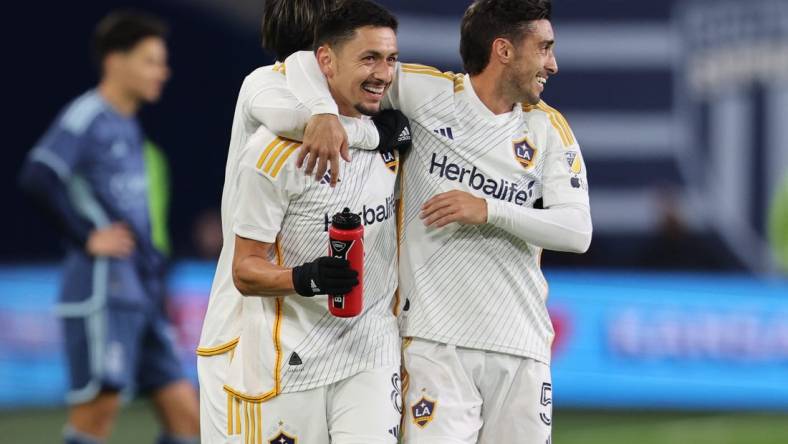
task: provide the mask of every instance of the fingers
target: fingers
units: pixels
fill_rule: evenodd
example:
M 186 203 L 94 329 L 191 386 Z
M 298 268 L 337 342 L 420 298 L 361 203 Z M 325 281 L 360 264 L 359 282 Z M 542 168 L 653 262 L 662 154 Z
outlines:
M 447 222 L 442 225 L 437 225 L 437 222 L 443 220 L 445 221 L 448 217 L 452 221 L 458 220 L 460 214 L 459 209 L 453 206 L 449 205 L 440 208 L 433 211 L 426 217 L 423 216 L 425 226 L 442 226 L 450 222 Z
M 320 181 L 323 177 L 325 173 L 328 168 L 328 162 L 325 156 L 320 156 L 319 160 L 318 158 L 317 168 L 315 171 L 314 177 L 316 181 Z
M 345 259 L 330 256 L 326 256 L 318 259 L 317 263 L 318 262 L 321 267 L 332 268 L 349 269 L 350 263 Z
M 347 162 L 351 162 L 352 158 L 350 154 L 349 146 L 347 140 L 345 140 L 342 145 L 340 149 L 340 153 L 342 158 L 343 159 Z
M 451 213 L 439 218 L 430 224 L 427 225 L 437 228 L 441 228 L 451 223 L 460 221 L 460 217 L 459 213 Z
M 421 218 L 424 219 L 428 218 L 435 212 L 450 206 L 452 205 L 452 201 L 448 198 L 442 195 L 436 195 L 423 205 L 421 213 Z
M 311 151 L 309 157 L 308 155 L 307 165 L 305 171 L 304 171 L 306 175 L 312 175 L 312 171 L 313 172 L 315 167 L 318 160 L 318 155 L 315 153 L 311 153 Z
M 330 185 L 332 188 L 336 186 L 339 178 L 339 170 L 340 166 L 339 164 L 339 160 L 337 156 L 333 156 L 330 160 Z
M 310 150 L 308 149 L 306 144 L 303 144 L 299 150 L 299 152 L 296 161 L 296 166 L 298 169 L 302 168 L 305 160 L 308 154 L 310 154 Z

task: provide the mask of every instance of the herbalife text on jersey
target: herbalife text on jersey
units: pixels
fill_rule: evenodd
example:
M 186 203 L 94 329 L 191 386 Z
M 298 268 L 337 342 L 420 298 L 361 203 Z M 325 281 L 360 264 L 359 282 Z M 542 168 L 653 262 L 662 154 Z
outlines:
M 531 180 L 526 189 L 520 189 L 518 184 L 502 179 L 498 181 L 486 177 L 483 173 L 479 172 L 475 166 L 471 169 L 464 168 L 457 164 L 449 162 L 447 156 L 443 155 L 441 161 L 439 161 L 436 153 L 433 153 L 429 173 L 434 174 L 436 173 L 441 177 L 449 180 L 467 184 L 471 189 L 480 190 L 485 194 L 493 198 L 514 203 L 518 205 L 524 206 L 528 200 L 529 196 L 528 190 L 532 188 L 535 182 Z
M 363 225 L 367 226 L 379 222 L 385 221 L 391 218 L 395 213 L 395 203 L 394 194 L 393 194 L 385 199 L 385 203 L 375 206 L 370 206 L 364 205 L 360 212 L 356 212 L 361 218 Z M 331 223 L 331 217 L 334 216 L 327 213 L 324 216 L 324 231 L 327 232 Z

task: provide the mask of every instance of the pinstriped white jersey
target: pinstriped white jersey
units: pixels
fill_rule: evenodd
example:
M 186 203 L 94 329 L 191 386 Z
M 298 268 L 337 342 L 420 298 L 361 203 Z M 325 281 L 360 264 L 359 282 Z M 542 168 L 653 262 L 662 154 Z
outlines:
M 240 198 L 234 181 L 238 167 L 238 154 L 245 145 L 250 137 L 260 125 L 252 115 L 251 109 L 253 102 L 262 95 L 268 96 L 269 100 L 277 100 L 276 92 L 285 84 L 285 78 L 282 72 L 281 63 L 258 68 L 246 77 L 240 89 L 234 116 L 226 168 L 225 183 L 223 189 L 221 208 L 223 239 L 223 246 L 212 286 L 208 307 L 203 324 L 198 350 L 198 354 L 210 354 L 223 352 L 233 345 L 240 332 L 241 295 L 232 283 L 231 267 L 234 250 L 234 236 L 231 223 L 233 210 L 239 203 Z
M 310 113 L 296 99 L 286 87 L 285 68 L 284 64 L 278 63 L 262 67 L 255 70 L 246 77 L 240 89 L 234 116 L 225 174 L 225 182 L 223 190 L 221 208 L 223 239 L 223 245 L 213 283 L 207 311 L 204 321 L 197 353 L 204 356 L 224 353 L 234 346 L 241 330 L 241 321 L 242 297 L 232 282 L 231 267 L 234 250 L 234 235 L 232 227 L 232 218 L 235 208 L 244 202 L 243 196 L 239 195 L 236 184 L 239 161 L 238 154 L 266 116 L 266 111 L 275 110 L 276 115 L 289 116 L 296 121 L 300 118 L 296 108 L 301 107 L 308 117 Z M 365 125 L 358 119 L 343 118 L 342 122 L 348 134 L 349 140 L 362 143 L 364 149 L 373 149 L 378 143 L 370 137 L 377 137 L 375 128 Z
M 332 190 L 327 179 L 317 182 L 296 168 L 294 153 L 300 143 L 276 137 L 262 126 L 252 137 L 240 155 L 237 188 L 242 198 L 233 215 L 233 232 L 242 237 L 276 245 L 277 257 L 271 257 L 285 267 L 292 267 L 328 254 L 328 229 L 331 216 L 347 207 L 360 215 L 364 225 L 364 308 L 362 314 L 353 318 L 338 318 L 328 313 L 327 296 L 304 297 L 294 294 L 281 297 L 244 297 L 242 310 L 243 330 L 231 365 L 226 389 L 244 399 L 263 400 L 276 394 L 305 390 L 329 384 L 369 369 L 398 364 L 400 357 L 397 324 L 392 310 L 397 282 L 397 241 L 394 190 L 398 169 L 398 155 L 385 156 L 375 151 L 355 151 L 352 163 L 341 163 L 340 183 Z
M 400 318 L 402 334 L 455 345 L 518 355 L 549 363 L 553 331 L 546 305 L 548 286 L 540 268 L 541 249 L 491 224 L 473 226 L 454 223 L 442 228 L 426 228 L 419 216 L 422 205 L 434 195 L 455 189 L 514 206 L 531 207 L 541 198 L 545 206 L 568 203 L 588 204 L 586 174 L 580 150 L 568 125 L 560 114 L 542 102 L 535 106 L 516 106 L 511 113 L 496 116 L 476 97 L 468 76 L 446 73 L 421 65 L 402 64 L 397 67 L 395 82 L 387 96 L 389 105 L 401 110 L 410 118 L 413 134 L 413 148 L 404 160 L 402 186 L 403 211 L 400 264 L 400 291 L 403 305 Z

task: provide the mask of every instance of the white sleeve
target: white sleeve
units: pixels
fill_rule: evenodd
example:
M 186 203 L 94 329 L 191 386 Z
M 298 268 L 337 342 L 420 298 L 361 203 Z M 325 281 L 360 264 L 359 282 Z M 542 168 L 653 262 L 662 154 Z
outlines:
M 524 208 L 510 203 L 487 198 L 488 212 L 488 222 L 503 229 L 532 244 L 551 250 L 581 253 L 586 251 L 590 244 L 593 230 L 589 202 L 586 170 L 579 147 L 565 119 L 556 112 L 555 123 L 547 124 L 546 155 L 543 176 L 543 209 Z
M 546 156 L 543 174 L 543 193 L 544 207 L 549 208 L 555 205 L 570 203 L 575 203 L 589 206 L 588 186 L 586 168 L 580 148 L 566 120 L 556 110 L 554 119 L 547 126 Z
M 236 179 L 236 204 L 233 214 L 232 228 L 234 233 L 241 237 L 267 243 L 274 243 L 278 234 L 292 195 L 298 190 L 300 176 L 293 173 L 286 163 L 287 157 L 282 161 L 280 168 L 276 169 L 276 175 L 271 175 L 275 165 L 279 164 L 278 159 L 266 159 L 267 156 L 283 156 L 288 153 L 287 146 L 280 150 L 266 148 L 270 147 L 278 148 L 278 144 L 284 143 L 297 144 L 278 138 L 273 138 L 266 129 L 262 127 L 250 139 L 240 156 Z
M 288 57 L 285 61 L 287 72 L 287 84 L 298 100 L 314 114 L 333 114 L 338 115 L 338 108 L 330 93 L 327 82 L 318 64 L 314 53 L 310 51 L 298 51 Z
M 294 140 L 303 140 L 305 128 L 312 114 L 307 107 L 302 105 L 284 83 L 280 85 L 271 85 L 261 90 L 253 96 L 249 104 L 249 113 L 253 119 L 266 127 L 274 134 Z M 360 119 L 343 116 L 338 117 L 348 136 L 348 144 L 353 147 L 368 150 L 375 150 L 379 142 L 379 135 L 373 122 L 368 119 Z
M 511 203 L 501 201 L 487 197 L 488 222 L 508 232 L 529 243 L 549 250 L 581 253 L 586 252 L 591 242 L 592 226 L 589 207 L 581 204 L 563 204 L 544 209 L 524 208 Z

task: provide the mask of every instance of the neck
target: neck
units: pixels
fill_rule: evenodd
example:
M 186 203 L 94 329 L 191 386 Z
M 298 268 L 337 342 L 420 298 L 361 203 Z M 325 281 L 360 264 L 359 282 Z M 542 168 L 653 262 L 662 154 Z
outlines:
M 476 94 L 482 103 L 491 111 L 496 115 L 511 112 L 515 103 L 508 97 L 503 88 L 504 84 L 501 71 L 489 66 L 479 74 L 470 77 L 471 83 Z
M 124 92 L 125 91 L 115 83 L 105 79 L 99 85 L 98 90 L 101 96 L 120 114 L 129 117 L 135 114 L 139 108 L 140 104 L 139 100 Z
M 352 105 L 343 100 L 341 96 L 337 94 L 335 90 L 329 82 L 329 91 L 332 97 L 336 103 L 339 114 L 345 116 L 356 118 L 361 117 L 362 114 Z

